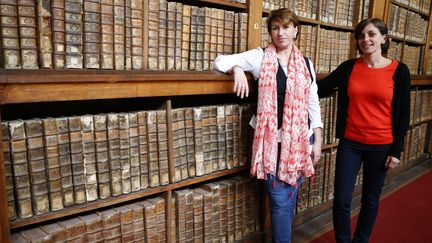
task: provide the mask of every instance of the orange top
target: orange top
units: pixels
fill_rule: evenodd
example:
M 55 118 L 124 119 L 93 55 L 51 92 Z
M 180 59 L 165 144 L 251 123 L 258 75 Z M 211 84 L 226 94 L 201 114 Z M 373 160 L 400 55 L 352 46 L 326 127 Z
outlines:
M 355 64 L 350 77 L 348 85 L 348 94 L 349 100 L 347 122 L 345 133 L 345 138 L 358 142 L 366 144 L 389 144 L 393 142 L 392 127 L 392 104 L 394 85 L 393 76 L 399 62 L 393 60 L 392 63 L 382 68 L 369 68 L 362 57 Z

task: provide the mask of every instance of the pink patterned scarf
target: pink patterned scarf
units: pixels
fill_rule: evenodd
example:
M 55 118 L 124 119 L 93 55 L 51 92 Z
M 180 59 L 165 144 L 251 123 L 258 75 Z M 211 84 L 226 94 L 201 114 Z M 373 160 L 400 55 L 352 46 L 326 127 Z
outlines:
M 308 122 L 308 109 L 311 78 L 303 56 L 297 47 L 293 44 L 291 53 L 289 57 L 285 99 L 283 110 L 281 152 L 278 173 L 277 177 L 282 181 L 294 186 L 296 186 L 298 177 L 303 176 L 310 177 L 314 172 L 314 167 L 309 153 Z M 271 43 L 265 48 L 264 55 L 264 59 L 261 67 L 258 86 L 257 118 L 252 150 L 251 175 L 255 176 L 259 179 L 266 179 L 267 174 L 275 175 L 278 150 L 277 104 L 277 85 L 276 76 L 278 68 L 278 63 L 275 45 Z

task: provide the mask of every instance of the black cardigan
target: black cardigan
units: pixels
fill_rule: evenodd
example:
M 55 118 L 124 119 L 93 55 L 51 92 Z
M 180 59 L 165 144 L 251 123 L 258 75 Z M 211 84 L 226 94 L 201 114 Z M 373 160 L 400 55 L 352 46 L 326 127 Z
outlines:
M 393 144 L 388 154 L 399 159 L 404 145 L 404 138 L 409 127 L 410 107 L 410 88 L 411 84 L 410 79 L 410 73 L 408 67 L 404 64 L 400 62 L 397 67 L 393 76 L 394 84 L 394 88 L 392 104 L 392 124 Z M 347 93 L 350 76 L 355 63 L 359 59 L 352 59 L 342 63 L 329 75 L 325 78 L 317 82 L 318 86 L 318 93 L 319 97 L 324 97 L 330 95 L 336 86 L 338 89 L 338 97 L 336 127 L 336 137 L 340 139 L 343 138 L 346 126 L 349 98 Z

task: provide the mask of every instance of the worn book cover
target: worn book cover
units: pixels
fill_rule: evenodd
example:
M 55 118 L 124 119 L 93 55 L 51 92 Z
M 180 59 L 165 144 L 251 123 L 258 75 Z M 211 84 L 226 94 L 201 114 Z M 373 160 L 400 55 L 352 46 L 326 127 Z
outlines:
M 127 194 L 131 192 L 131 173 L 130 166 L 131 168 L 130 157 L 129 124 L 129 118 L 127 113 L 118 113 L 119 128 L 120 148 L 120 164 L 121 170 L 122 192 L 123 194 Z
M 36 1 L 21 0 L 17 0 L 18 6 L 18 15 L 19 33 L 20 39 L 21 61 L 21 65 L 23 69 L 38 69 L 38 60 L 37 33 L 36 8 Z
M 107 116 L 107 122 L 108 142 L 109 162 L 111 186 L 111 196 L 117 196 L 122 194 L 122 182 L 121 173 L 120 152 L 120 148 L 119 125 L 119 118 L 117 113 L 109 113 Z
M 0 25 L 1 33 L 0 37 L 1 37 L 0 47 L 2 48 L 0 54 L 0 65 L 6 69 L 17 69 L 21 68 L 21 62 L 19 38 L 18 14 L 17 3 L 16 1 L 2 1 L 0 4 L 0 12 L 1 18 Z
M 9 129 L 7 121 L 2 121 L 1 126 L 2 124 L 2 136 L 3 156 L 4 168 L 4 172 L 6 183 L 6 189 L 8 205 L 8 217 L 9 221 L 15 220 L 17 216 L 15 204 L 14 187 L 14 177 L 12 172 L 13 170 L 11 153 Z
M 58 133 L 56 119 L 54 118 L 47 118 L 42 120 L 43 125 L 44 143 L 45 161 L 50 203 L 50 211 L 56 211 L 62 209 L 64 205 L 63 204 L 62 188 L 60 166 L 59 158 L 58 139 Z
M 74 191 L 75 204 L 81 204 L 87 201 L 86 195 L 85 184 L 84 164 L 83 149 L 83 145 L 81 120 L 79 116 L 72 116 L 68 118 L 69 127 L 70 147 L 70 152 L 72 168 Z
M 70 153 L 70 140 L 69 131 L 68 118 L 64 117 L 56 118 L 56 123 L 58 135 L 57 136 L 59 159 L 61 178 L 62 191 L 63 201 L 64 206 L 70 206 L 75 203 L 74 194 L 72 172 L 72 167 Z
M 93 201 L 98 199 L 98 192 L 97 169 L 96 161 L 95 144 L 95 139 L 93 119 L 93 115 L 82 115 L 81 118 L 82 133 L 83 153 L 83 158 L 85 174 L 85 188 L 87 201 Z
M 27 154 L 29 166 L 30 180 L 32 199 L 33 208 L 33 212 L 37 215 L 47 213 L 50 209 L 47 180 L 45 162 L 44 151 L 43 130 L 42 121 L 39 119 L 24 120 L 25 132 L 26 136 Z
M 140 164 L 140 175 L 141 189 L 146 189 L 149 185 L 149 162 L 148 164 L 149 159 L 148 155 L 147 128 L 147 112 L 145 111 L 139 111 L 137 115 L 138 117 L 138 122 L 139 144 L 139 150 L 140 156 L 139 154 Z
M 104 114 L 100 114 L 96 115 L 93 115 L 94 132 L 96 161 L 97 171 L 98 193 L 100 199 L 111 197 L 110 172 L 110 165 L 108 153 L 109 153 L 108 148 L 107 116 Z

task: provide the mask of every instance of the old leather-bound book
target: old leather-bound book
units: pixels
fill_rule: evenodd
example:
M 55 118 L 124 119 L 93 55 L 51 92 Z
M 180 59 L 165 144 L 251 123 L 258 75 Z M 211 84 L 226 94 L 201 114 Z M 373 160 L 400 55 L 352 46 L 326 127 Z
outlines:
M 62 191 L 63 201 L 64 206 L 70 206 L 75 203 L 73 185 L 73 179 L 71 159 L 70 150 L 70 145 L 69 126 L 67 117 L 60 117 L 56 119 L 56 123 L 58 135 L 58 145 L 59 159 L 61 178 Z
M 86 196 L 85 183 L 84 165 L 83 148 L 82 131 L 81 120 L 79 116 L 72 116 L 68 118 L 69 129 L 70 143 L 70 151 L 72 170 L 73 180 L 74 194 L 75 204 L 81 204 L 86 202 L 87 200 Z
M 111 196 L 117 196 L 122 194 L 122 181 L 121 174 L 120 153 L 120 149 L 119 126 L 119 121 L 117 113 L 109 113 L 107 116 L 108 148 L 109 154 L 108 158 L 109 158 L 110 167 L 111 189 Z
M 98 186 L 99 198 L 103 199 L 111 196 L 110 173 L 108 150 L 108 145 L 107 122 L 107 116 L 104 114 L 99 114 L 97 115 L 93 115 L 94 130 L 95 144 L 96 162 L 97 166 L 97 174 Z
M 65 0 L 65 63 L 65 67 L 69 69 L 83 69 L 83 19 L 83 6 L 81 0 Z
M 35 1 L 25 0 L 17 0 L 18 6 L 18 15 L 19 33 L 20 39 L 21 61 L 21 65 L 23 69 L 38 69 L 38 55 L 37 38 L 36 9 L 36 5 Z
M 81 121 L 82 132 L 83 154 L 83 159 L 85 174 L 84 172 L 85 178 L 85 185 L 86 197 L 87 201 L 93 201 L 98 199 L 98 190 L 97 173 L 96 158 L 95 147 L 94 134 L 93 115 L 83 115 L 80 117 Z
M 19 35 L 18 16 L 17 1 L 0 0 L 0 8 L 1 22 L 0 20 L 1 37 L 0 48 L 1 46 L 0 58 L 0 62 L 2 67 L 6 69 L 20 69 L 21 65 L 20 46 Z
M 33 212 L 37 215 L 46 213 L 50 211 L 50 205 L 49 201 L 47 180 L 46 171 L 44 151 L 43 131 L 42 120 L 40 119 L 32 119 L 30 120 L 25 120 L 24 122 L 26 135 L 27 153 L 29 166 L 30 180 L 31 190 L 32 196 Z
M 56 211 L 61 209 L 64 207 L 63 202 L 61 177 L 59 157 L 58 140 L 58 133 L 57 126 L 55 118 L 47 118 L 42 120 L 44 136 L 43 135 L 44 141 L 45 161 L 47 178 L 50 206 L 50 211 Z
M 139 154 L 140 164 L 140 175 L 141 189 L 146 189 L 149 185 L 149 165 L 148 161 L 149 161 L 148 155 L 147 128 L 147 112 L 145 111 L 139 111 L 137 115 L 138 117 L 138 122 L 139 144 L 139 150 L 140 156 Z
M 8 217 L 9 221 L 15 220 L 17 216 L 15 204 L 14 187 L 14 179 L 12 171 L 13 171 L 10 144 L 10 139 L 8 123 L 6 120 L 1 123 L 2 127 L 2 136 L 3 156 L 4 168 L 4 172 L 6 183 L 6 187 L 8 211 Z

